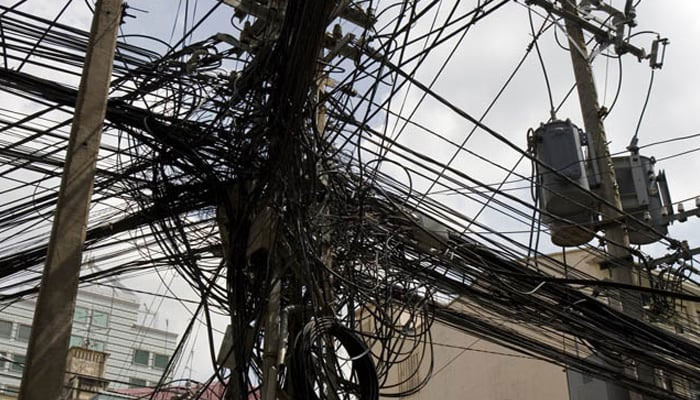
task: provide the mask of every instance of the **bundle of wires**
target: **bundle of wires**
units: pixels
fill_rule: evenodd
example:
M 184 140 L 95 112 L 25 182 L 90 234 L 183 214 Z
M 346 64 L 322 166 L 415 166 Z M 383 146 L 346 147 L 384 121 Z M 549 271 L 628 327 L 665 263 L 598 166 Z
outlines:
M 357 398 L 363 400 L 376 400 L 380 397 L 377 376 L 373 361 L 370 355 L 370 351 L 364 341 L 350 330 L 332 318 L 319 318 L 308 322 L 296 338 L 292 357 L 291 374 L 293 381 L 295 395 L 308 399 L 319 399 L 318 393 L 323 393 L 326 398 L 329 390 L 335 394 L 331 397 L 341 399 Z
M 530 236 L 537 207 L 516 192 L 538 182 L 467 146 L 411 118 L 427 96 L 520 158 L 537 163 L 530 153 L 436 93 L 430 85 L 417 78 L 428 60 L 450 45 L 450 57 L 473 27 L 512 2 L 487 0 L 468 7 L 458 2 L 444 10 L 439 0 L 425 2 L 350 1 L 355 9 L 375 9 L 374 23 L 359 29 L 358 38 L 347 37 L 350 50 L 336 53 L 317 63 L 308 39 L 323 36 L 327 23 L 339 21 L 331 10 L 289 1 L 279 28 L 252 32 L 257 17 L 245 16 L 249 24 L 233 25 L 234 35 L 199 31 L 222 3 L 217 1 L 175 46 L 150 37 L 142 47 L 120 43 L 95 186 L 94 215 L 87 232 L 86 248 L 108 267 L 81 277 L 81 282 L 98 284 L 109 278 L 169 270 L 178 273 L 199 296 L 198 307 L 159 386 L 164 388 L 167 374 L 175 371 L 195 322 L 205 323 L 214 373 L 208 383 L 220 381 L 242 398 L 258 393 L 263 377 L 264 315 L 273 288 L 280 287 L 280 308 L 295 307 L 300 311 L 289 319 L 288 331 L 295 342 L 285 373 L 276 376 L 302 398 L 338 397 L 376 399 L 378 395 L 400 397 L 415 393 L 427 384 L 433 369 L 431 326 L 438 322 L 534 357 L 570 367 L 658 398 L 690 398 L 627 373 L 633 365 L 648 364 L 675 382 L 700 381 L 700 348 L 694 343 L 610 307 L 607 300 L 639 296 L 639 288 L 607 286 L 565 263 L 541 253 L 532 240 L 524 241 L 485 222 L 481 212 L 492 213 L 521 227 Z M 56 181 L 67 144 L 66 128 L 77 93 L 70 80 L 48 79 L 45 69 L 58 64 L 61 74 L 76 76 L 88 34 L 5 6 L 2 16 L 4 68 L 0 68 L 0 87 L 42 109 L 32 114 L 10 113 L 0 133 L 6 146 L 0 153 L 7 168 L 40 175 L 17 184 L 11 193 L 37 189 L 0 207 L 0 229 L 13 239 L 0 245 L 0 277 L 5 278 L 3 303 L 34 295 L 48 239 L 46 220 L 56 202 Z M 408 134 L 435 140 L 461 156 L 508 174 L 502 182 L 486 184 L 474 170 L 462 170 L 404 139 Z M 216 363 L 211 313 L 226 314 L 230 320 L 236 369 L 231 371 Z M 670 267 L 650 291 L 671 303 L 698 300 L 680 290 L 682 285 L 697 286 L 691 275 Z M 247 257 L 247 247 L 257 223 L 266 217 L 276 222 L 263 257 Z M 412 111 L 395 105 L 400 93 L 416 87 L 424 95 Z M 312 84 L 315 71 L 337 83 L 323 91 Z M 588 244 L 580 249 L 593 257 L 606 258 L 606 249 Z M 614 368 L 587 362 L 591 354 L 607 360 Z M 460 197 L 452 207 L 434 193 Z M 480 212 L 465 213 L 464 204 L 478 205 Z M 699 332 L 697 323 L 684 320 L 687 330 Z M 33 69 L 11 68 L 26 59 Z M 533 40 L 552 25 L 544 24 Z M 25 36 L 39 44 L 28 47 Z

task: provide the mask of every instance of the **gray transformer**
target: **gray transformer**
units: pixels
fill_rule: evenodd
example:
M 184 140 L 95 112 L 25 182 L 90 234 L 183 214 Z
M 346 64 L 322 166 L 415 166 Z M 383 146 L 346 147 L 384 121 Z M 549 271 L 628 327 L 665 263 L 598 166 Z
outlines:
M 582 133 L 574 124 L 568 121 L 555 121 L 541 125 L 533 134 L 533 147 L 537 161 L 538 187 L 542 220 L 550 229 L 553 243 L 560 246 L 575 246 L 584 244 L 593 239 L 597 214 L 596 202 L 590 191 L 591 187 L 586 159 L 583 154 L 581 141 Z
M 634 153 L 628 156 L 614 157 L 613 162 L 622 203 L 623 210 L 633 217 L 626 220 L 631 244 L 647 244 L 655 242 L 668 233 L 668 227 L 673 211 L 666 179 L 664 172 L 654 173 L 654 159 Z

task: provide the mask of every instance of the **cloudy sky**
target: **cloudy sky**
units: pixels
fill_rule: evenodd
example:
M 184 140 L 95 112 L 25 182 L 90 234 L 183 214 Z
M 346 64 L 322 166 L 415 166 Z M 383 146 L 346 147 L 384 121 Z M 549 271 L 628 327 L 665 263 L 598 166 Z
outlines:
M 640 145 L 700 133 L 699 119 L 700 107 L 700 56 L 696 39 L 700 37 L 700 3 L 690 0 L 653 1 L 641 0 L 637 10 L 639 24 L 635 32 L 652 31 L 670 40 L 663 69 L 656 71 L 648 107 L 638 135 Z M 470 115 L 481 116 L 523 55 L 532 38 L 527 8 L 520 2 L 513 1 L 486 18 L 470 30 L 446 65 L 446 61 L 457 39 L 450 41 L 433 52 L 430 59 L 419 69 L 416 76 L 422 82 L 429 83 L 441 67 L 446 66 L 432 89 Z M 524 149 L 526 145 L 526 131 L 549 119 L 549 100 L 541 67 L 533 52 L 483 122 Z M 212 6 L 213 1 L 147 0 L 130 0 L 132 16 L 122 27 L 123 40 L 163 52 L 163 47 L 131 35 L 151 35 L 172 44 L 181 37 L 186 6 L 189 21 L 197 19 Z M 605 125 L 612 153 L 624 151 L 634 133 L 645 99 L 651 72 L 647 62 L 639 62 L 630 54 L 623 57 L 621 95 Z M 700 169 L 700 152 L 660 160 L 655 167 L 666 171 L 673 200 L 691 199 L 685 203 L 686 209 L 694 207 L 694 198 L 700 195 L 700 187 L 696 175 Z M 559 28 L 553 28 L 541 37 L 539 44 L 551 85 L 554 102 L 558 104 L 574 83 L 569 54 L 558 46 L 553 32 L 557 29 L 560 40 L 566 37 Z M 426 99 L 418 108 L 412 120 L 429 127 L 454 142 L 461 143 L 473 128 L 470 123 L 434 100 Z M 476 130 L 465 148 L 509 169 L 517 165 L 515 172 L 530 176 L 530 163 L 517 164 L 519 155 L 482 131 Z M 158 311 L 158 318 L 148 317 L 145 323 L 180 332 L 188 322 L 188 313 L 180 303 L 143 294 L 144 307 Z M 399 141 L 441 161 L 450 160 L 455 149 L 414 127 L 408 127 Z M 600 56 L 594 60 L 594 71 L 601 104 L 609 105 L 613 98 L 620 74 L 616 60 Z M 453 166 L 486 183 L 495 184 L 506 178 L 506 172 L 462 151 L 454 160 Z M 178 373 L 200 379 L 208 377 L 211 368 L 203 329 L 200 324 L 196 329 L 197 340 L 189 346 L 185 356 L 192 354 L 191 369 L 179 368 Z M 232 10 L 224 4 L 194 37 L 198 39 L 231 30 Z M 700 137 L 651 147 L 642 154 L 661 159 L 700 147 Z M 84 1 L 75 0 L 60 19 L 62 23 L 88 30 L 92 14 Z M 63 1 L 29 0 L 18 9 L 53 19 L 64 5 Z M 688 240 L 692 248 L 700 245 L 697 217 L 684 224 L 674 224 L 670 231 L 670 237 Z M 486 210 L 479 218 L 480 222 L 504 231 L 520 230 L 524 227 L 497 213 Z M 166 295 L 166 287 L 159 278 L 139 276 L 124 281 L 127 286 Z M 442 193 L 433 196 L 468 215 L 473 215 L 480 206 L 464 198 Z M 578 100 L 574 93 L 556 115 L 561 119 L 569 118 L 582 128 Z M 185 298 L 197 299 L 185 282 L 169 272 L 163 272 L 162 280 L 171 284 L 170 290 Z M 1 93 L 0 104 L 3 108 L 19 108 L 29 112 L 33 106 Z M 414 87 L 399 93 L 410 109 L 419 102 L 422 92 Z M 635 45 L 649 49 L 655 34 L 641 34 L 632 39 Z M 219 330 L 224 331 L 226 317 L 215 317 L 215 324 Z M 461 1 L 460 10 L 472 9 L 477 1 Z M 651 246 L 648 251 L 653 254 L 664 254 L 665 248 Z M 426 190 L 429 184 L 416 179 L 416 190 Z M 529 199 L 528 190 L 516 190 L 512 193 Z M 541 249 L 554 251 L 558 250 L 543 240 Z M 539 27 L 543 17 L 533 14 L 535 26 Z M 514 182 L 510 187 L 527 187 L 527 182 Z M 427 28 L 427 20 L 415 28 L 416 32 Z M 625 1 L 613 1 L 612 5 L 622 8 Z M 0 0 L 1 5 L 11 5 L 15 0 Z M 217 331 L 214 335 L 217 347 L 221 336 Z M 514 235 L 518 240 L 527 240 L 527 235 Z M 445 1 L 442 11 L 449 9 L 451 2 Z M 3 180 L 0 185 L 7 187 L 14 183 Z

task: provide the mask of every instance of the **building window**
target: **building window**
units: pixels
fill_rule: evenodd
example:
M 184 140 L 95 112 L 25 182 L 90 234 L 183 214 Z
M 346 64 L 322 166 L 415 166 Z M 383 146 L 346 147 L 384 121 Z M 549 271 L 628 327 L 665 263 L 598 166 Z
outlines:
M 14 354 L 13 357 L 10 368 L 11 371 L 20 372 L 24 371 L 23 370 L 26 357 L 23 355 L 18 354 Z
M 7 339 L 11 338 L 12 334 L 12 322 L 8 321 L 0 320 L 0 338 L 4 338 Z
M 92 326 L 100 328 L 107 328 L 108 322 L 108 314 L 100 311 L 93 310 L 92 315 Z
M 70 338 L 69 347 L 83 347 L 84 341 L 83 343 L 83 338 L 79 336 L 71 335 Z
M 684 334 L 685 332 L 684 326 L 678 323 L 674 324 L 676 333 L 680 334 Z
M 74 314 L 74 322 L 83 323 L 87 323 L 88 319 L 88 311 L 86 308 L 80 307 L 75 307 Z
M 169 361 L 169 357 L 166 355 L 158 354 L 154 354 L 154 359 L 153 364 L 154 368 L 165 369 L 167 366 Z
M 147 366 L 149 365 L 149 359 L 150 353 L 147 351 L 136 349 L 134 350 L 133 359 L 133 364 L 135 364 Z
M 23 324 L 19 324 L 18 327 L 16 339 L 19 341 L 28 342 L 30 337 L 31 330 L 31 326 Z
M 92 350 L 103 352 L 104 352 L 105 348 L 105 343 L 101 341 L 97 340 L 89 340 L 88 348 Z
M 129 377 L 129 383 L 130 387 L 134 388 L 139 387 L 145 387 L 148 385 L 147 384 L 146 380 L 138 378 L 131 377 L 130 379 Z
M 5 391 L 4 391 L 6 395 L 13 397 L 17 396 L 19 393 L 19 388 L 20 387 L 7 385 Z
M 400 327 L 401 333 L 402 333 L 409 336 L 415 336 L 416 334 L 416 330 L 413 323 L 411 322 L 410 322 Z
M 665 382 L 665 387 L 668 391 L 675 392 L 674 388 L 674 384 L 672 379 L 670 378 L 666 378 L 664 384 Z
M 700 400 L 700 383 L 694 382 L 690 382 L 690 393 L 692 397 L 690 397 L 694 400 Z
M 7 363 L 8 358 L 7 357 L 7 353 L 3 352 L 0 352 L 0 372 L 5 371 L 5 370 Z

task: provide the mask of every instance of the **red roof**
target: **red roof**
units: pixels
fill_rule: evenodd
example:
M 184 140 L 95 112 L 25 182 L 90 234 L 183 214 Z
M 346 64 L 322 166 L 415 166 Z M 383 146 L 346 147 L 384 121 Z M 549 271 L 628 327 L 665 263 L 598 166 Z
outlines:
M 203 389 L 203 385 L 177 386 L 166 386 L 158 389 L 154 395 L 155 388 L 133 388 L 116 391 L 122 394 L 133 396 L 139 399 L 168 400 L 174 400 L 176 397 L 188 394 L 195 395 L 201 392 L 201 396 L 196 398 L 203 400 L 222 400 L 225 392 L 225 387 L 221 382 L 216 382 Z M 249 395 L 249 400 L 253 400 L 257 399 L 256 394 L 257 390 Z M 178 397 L 182 399 L 188 397 Z

